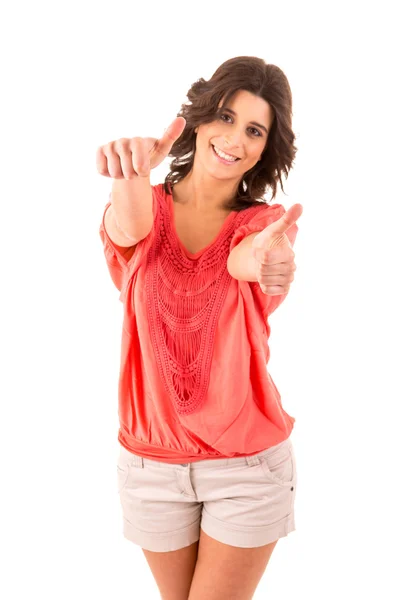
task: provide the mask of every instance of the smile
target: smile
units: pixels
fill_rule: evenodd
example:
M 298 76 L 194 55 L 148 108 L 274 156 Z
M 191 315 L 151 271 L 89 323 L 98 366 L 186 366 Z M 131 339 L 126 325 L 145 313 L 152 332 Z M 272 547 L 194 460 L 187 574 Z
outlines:
M 212 146 L 214 154 L 219 160 L 225 164 L 231 164 L 241 159 L 225 153 L 223 151 L 213 145 Z

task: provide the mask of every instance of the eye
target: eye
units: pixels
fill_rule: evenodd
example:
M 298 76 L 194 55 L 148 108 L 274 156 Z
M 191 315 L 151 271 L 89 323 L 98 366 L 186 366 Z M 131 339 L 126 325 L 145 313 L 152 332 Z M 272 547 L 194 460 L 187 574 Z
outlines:
M 223 117 L 228 117 L 230 119 L 232 118 L 230 116 L 226 114 L 222 114 L 220 117 L 220 119 L 224 120 L 223 119 Z
M 258 129 L 252 128 L 248 128 L 251 129 L 255 132 L 256 132 L 256 136 L 262 136 L 262 135 L 259 131 Z
M 262 137 L 262 135 L 259 130 L 253 127 L 249 127 L 249 130 L 252 130 L 254 136 L 255 135 L 257 137 Z M 225 123 L 224 117 L 228 117 L 227 118 L 232 120 L 232 117 L 229 115 L 225 113 L 224 113 L 220 115 L 220 119 L 224 121 Z

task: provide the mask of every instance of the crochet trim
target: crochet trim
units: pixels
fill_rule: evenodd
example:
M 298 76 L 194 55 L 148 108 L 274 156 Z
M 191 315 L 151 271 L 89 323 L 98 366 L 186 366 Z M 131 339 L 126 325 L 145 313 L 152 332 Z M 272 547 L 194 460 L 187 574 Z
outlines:
M 156 191 L 159 203 L 154 225 L 155 229 L 155 238 L 147 256 L 145 283 L 149 329 L 158 368 L 169 396 L 172 400 L 178 414 L 183 415 L 192 413 L 200 406 L 206 395 L 209 383 L 215 335 L 218 321 L 232 278 L 226 269 L 232 237 L 239 226 L 249 222 L 259 210 L 265 210 L 265 205 L 256 206 L 227 217 L 216 239 L 193 259 L 187 257 L 173 228 L 169 199 L 157 185 Z

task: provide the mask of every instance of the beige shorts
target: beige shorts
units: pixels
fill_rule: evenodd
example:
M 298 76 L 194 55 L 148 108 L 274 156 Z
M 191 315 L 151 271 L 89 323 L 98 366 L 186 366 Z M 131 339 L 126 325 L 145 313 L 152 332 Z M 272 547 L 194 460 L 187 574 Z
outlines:
M 186 464 L 171 464 L 140 457 L 121 447 L 117 466 L 118 478 L 118 488 L 122 509 L 124 537 L 146 550 L 158 552 L 173 551 L 187 546 L 199 540 L 201 527 L 208 535 L 223 543 L 245 548 L 262 546 L 285 536 L 295 530 L 294 511 L 297 478 L 296 465 L 291 438 L 253 456 L 221 459 L 208 459 Z

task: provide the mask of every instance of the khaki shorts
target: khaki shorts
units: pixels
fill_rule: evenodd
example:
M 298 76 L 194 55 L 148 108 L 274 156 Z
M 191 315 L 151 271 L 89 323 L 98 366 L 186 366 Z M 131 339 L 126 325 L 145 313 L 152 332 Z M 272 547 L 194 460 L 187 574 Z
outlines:
M 223 543 L 244 548 L 257 547 L 273 542 L 295 530 L 294 507 L 297 480 L 296 465 L 292 443 L 290 439 L 252 456 L 235 458 L 208 459 L 186 464 L 171 464 L 140 457 L 128 451 L 121 445 L 117 468 L 118 474 L 118 488 L 122 509 L 124 537 L 146 550 L 158 552 L 173 551 L 187 546 L 199 540 L 200 527 L 210 536 Z

